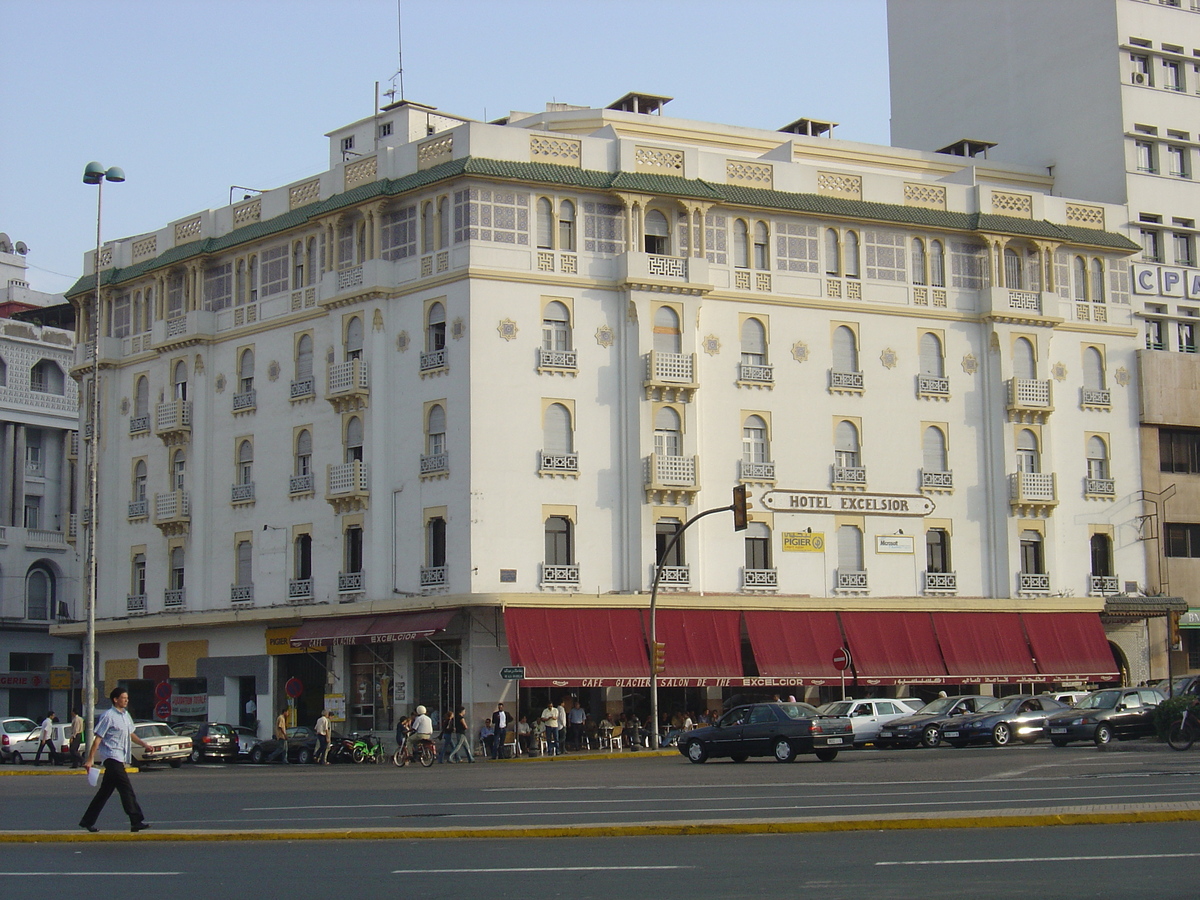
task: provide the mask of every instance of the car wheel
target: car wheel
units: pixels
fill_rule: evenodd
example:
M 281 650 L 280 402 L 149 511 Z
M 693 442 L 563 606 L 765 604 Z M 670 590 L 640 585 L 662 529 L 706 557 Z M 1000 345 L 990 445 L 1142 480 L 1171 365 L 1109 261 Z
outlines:
M 940 746 L 942 742 L 940 728 L 936 725 L 929 725 L 924 729 L 921 739 L 921 744 L 927 748 L 936 748 Z
M 687 750 L 687 757 L 693 763 L 699 764 L 705 762 L 708 757 L 707 752 L 703 745 L 700 741 L 693 740 L 688 743 Z
M 1067 746 L 1068 742 L 1067 740 L 1060 738 L 1051 738 L 1051 742 L 1054 746 L 1059 748 Z
M 1011 743 L 1012 739 L 1012 733 L 1011 728 L 1007 723 L 1001 722 L 994 727 L 992 735 L 992 743 L 996 746 L 1005 746 Z
M 732 754 L 730 758 L 733 762 L 738 763 L 742 763 L 748 760 L 748 754 Z
M 775 744 L 773 750 L 774 757 L 778 762 L 789 763 L 795 759 L 796 751 L 786 739 L 779 739 Z
M 169 760 L 169 765 L 173 768 L 180 768 L 183 760 L 178 759 Z
M 822 749 L 816 751 L 815 754 L 818 760 L 824 762 L 831 762 L 835 760 L 838 754 L 838 751 L 833 749 Z
M 297 762 L 302 765 L 309 764 L 312 760 L 312 750 L 306 747 L 302 747 L 297 754 Z
M 261 764 L 264 760 L 264 751 L 260 746 L 256 746 L 250 751 L 249 758 L 250 762 L 256 764 Z
M 192 763 L 199 763 L 202 759 L 202 755 L 198 749 L 193 749 L 190 754 L 189 758 Z
M 1112 743 L 1114 739 L 1114 734 L 1111 727 L 1106 724 L 1102 723 L 1097 726 L 1094 736 L 1094 742 L 1099 747 L 1103 747 Z
M 18 751 L 14 751 L 11 756 L 11 760 L 13 764 L 19 765 L 23 763 L 23 755 Z

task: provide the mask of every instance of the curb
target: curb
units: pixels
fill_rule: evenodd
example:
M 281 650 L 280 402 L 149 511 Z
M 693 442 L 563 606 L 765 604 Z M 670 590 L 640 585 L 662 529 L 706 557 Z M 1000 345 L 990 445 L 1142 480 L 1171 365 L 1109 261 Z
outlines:
M 27 768 L 11 769 L 6 770 L 0 769 L 0 777 L 35 777 L 58 776 L 86 776 L 86 770 L 82 768 L 65 768 L 51 767 L 45 770 L 31 766 Z M 140 773 L 140 769 L 133 767 L 126 767 L 125 771 L 129 774 L 135 774 Z
M 573 826 L 530 828 L 509 827 L 417 830 L 367 829 L 294 831 L 236 831 L 226 830 L 137 833 L 0 832 L 0 844 L 62 843 L 144 841 L 161 842 L 382 840 L 572 838 L 655 836 L 749 835 L 974 828 L 1042 827 L 1069 825 L 1134 824 L 1200 821 L 1200 809 L 1114 812 L 1011 815 L 969 817 L 833 820 L 794 822 L 740 822 L 693 824 L 664 824 L 620 826 Z

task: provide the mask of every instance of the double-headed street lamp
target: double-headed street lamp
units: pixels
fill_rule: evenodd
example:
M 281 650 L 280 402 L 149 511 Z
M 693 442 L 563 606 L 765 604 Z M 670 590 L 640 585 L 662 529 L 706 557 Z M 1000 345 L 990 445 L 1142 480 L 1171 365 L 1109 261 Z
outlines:
M 88 579 L 87 614 L 84 659 L 84 713 L 85 731 L 89 741 L 92 735 L 96 693 L 96 680 L 95 615 L 98 595 L 97 590 L 98 560 L 97 551 L 98 499 L 98 456 L 100 436 L 99 422 L 101 405 L 99 385 L 100 363 L 99 341 L 100 333 L 100 278 L 102 191 L 104 181 L 120 183 L 126 180 L 122 168 L 114 167 L 106 168 L 94 160 L 86 165 L 82 180 L 86 184 L 97 186 L 96 244 L 94 260 L 94 301 L 92 305 L 90 321 L 92 365 L 90 423 L 88 454 L 89 506 L 87 520 L 86 566 Z

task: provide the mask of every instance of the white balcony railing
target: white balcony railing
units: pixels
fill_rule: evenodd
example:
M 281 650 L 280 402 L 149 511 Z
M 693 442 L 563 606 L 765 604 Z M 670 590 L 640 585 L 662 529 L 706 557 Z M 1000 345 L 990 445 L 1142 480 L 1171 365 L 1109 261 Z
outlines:
M 174 609 L 182 609 L 185 604 L 185 588 L 178 588 L 176 589 L 168 589 L 164 591 L 164 607 L 169 610 Z
M 653 484 L 666 486 L 691 487 L 696 485 L 696 462 L 694 457 L 670 456 L 652 454 L 649 458 L 649 481 Z
M 1086 408 L 1105 409 L 1111 409 L 1111 391 L 1107 389 L 1086 388 L 1081 388 L 1081 406 Z
M 865 486 L 867 482 L 865 467 L 860 467 L 842 466 L 834 465 L 832 468 L 832 483 L 835 485 L 848 485 Z
M 361 570 L 353 572 L 339 572 L 338 577 L 338 594 L 356 593 L 363 592 L 364 574 Z
M 133 594 L 127 595 L 127 612 L 132 613 L 143 613 L 146 609 L 146 596 L 143 592 L 142 594 Z
M 436 369 L 445 368 L 446 364 L 446 348 L 441 348 L 433 351 L 422 352 L 420 358 L 420 371 L 426 371 Z
M 236 503 L 241 503 L 254 501 L 255 497 L 255 485 L 252 481 L 248 483 L 237 484 L 231 485 L 231 502 Z
M 252 409 L 256 407 L 256 391 L 252 389 L 244 392 L 234 393 L 232 400 L 232 408 L 234 412 Z
M 288 583 L 288 597 L 289 601 L 308 600 L 313 598 L 313 578 L 306 578 L 304 579 L 290 579 Z
M 1050 408 L 1051 404 L 1051 382 L 1047 380 L 1012 378 L 1009 382 L 1009 408 L 1034 409 Z
M 577 452 L 548 452 L 543 450 L 539 452 L 539 472 L 578 474 L 579 469 Z
M 138 434 L 148 432 L 150 428 L 150 418 L 148 414 L 143 415 L 129 417 L 129 434 Z
M 149 514 L 149 502 L 145 499 L 128 502 L 127 518 L 134 519 L 146 518 Z
M 776 467 L 774 461 L 759 461 L 751 462 L 739 460 L 739 479 L 745 481 L 775 481 L 776 475 Z
M 577 369 L 577 350 L 547 350 L 539 347 L 538 352 L 538 368 L 573 370 Z
M 444 452 L 439 454 L 425 455 L 420 456 L 420 471 L 422 475 L 446 472 L 448 471 L 448 454 Z
M 646 262 L 647 266 L 647 274 L 651 276 L 683 279 L 687 279 L 687 260 L 680 258 L 648 253 Z
M 1054 473 L 1043 473 L 1018 472 L 1010 475 L 1010 498 L 1013 502 L 1022 503 L 1050 503 L 1057 502 L 1056 493 L 1056 481 Z
M 953 490 L 953 475 L 952 471 L 930 471 L 921 469 L 921 486 L 922 490 Z
M 156 428 L 158 432 L 173 432 L 183 430 L 190 430 L 192 418 L 192 402 L 185 400 L 176 400 L 158 404 L 156 408 Z
M 313 396 L 315 391 L 315 384 L 313 376 L 309 376 L 299 379 L 290 382 L 290 399 L 298 399 Z
M 653 382 L 669 384 L 689 384 L 694 383 L 694 358 L 692 354 L 652 351 L 647 358 L 647 379 Z
M 864 379 L 862 371 L 846 372 L 829 369 L 829 390 L 834 391 L 849 391 L 860 392 L 864 390 Z
M 190 493 L 186 491 L 175 491 L 155 494 L 155 521 L 167 521 L 185 519 L 190 516 Z
M 542 563 L 540 582 L 542 586 L 567 587 L 578 587 L 580 578 L 579 564 L 556 564 Z
M 352 462 L 328 466 L 328 491 L 331 495 L 368 492 L 369 478 L 369 467 L 361 461 Z
M 949 378 L 945 377 L 920 374 L 918 377 L 917 390 L 919 395 L 940 396 L 950 396 Z
M 690 569 L 688 565 L 665 566 L 658 567 L 651 565 L 651 582 L 656 575 L 656 569 L 662 569 L 658 577 L 660 587 L 669 587 L 682 588 L 690 586 Z
M 868 590 L 868 579 L 866 571 L 844 570 L 839 568 L 836 572 L 836 590 L 841 591 L 864 591 Z
M 233 584 L 231 587 L 230 598 L 232 602 L 244 602 L 253 601 L 254 597 L 254 588 L 253 584 Z
M 778 574 L 775 568 L 762 569 L 748 568 L 742 568 L 742 590 L 771 590 L 778 588 Z
M 1050 577 L 1048 573 L 1023 573 L 1018 573 L 1018 593 L 1025 594 L 1048 594 L 1050 590 Z
M 302 493 L 310 493 L 315 491 L 315 475 L 312 473 L 301 475 L 294 475 L 289 477 L 289 493 L 293 494 Z
M 369 389 L 369 375 L 367 361 L 360 359 L 356 359 L 329 366 L 328 373 L 328 391 L 331 395 Z
M 1114 479 L 1108 478 L 1084 478 L 1084 485 L 1085 494 L 1091 496 L 1106 496 L 1110 497 L 1115 496 L 1115 483 Z
M 741 382 L 770 384 L 773 383 L 773 365 L 759 364 L 739 363 L 738 378 Z
M 1088 596 L 1102 596 L 1119 593 L 1120 589 L 1118 576 L 1110 576 L 1088 575 Z
M 420 585 L 422 589 L 429 588 L 444 587 L 447 582 L 447 572 L 445 566 L 437 566 L 433 567 L 421 567 L 420 572 Z
M 927 594 L 944 593 L 951 594 L 957 592 L 957 584 L 956 573 L 950 572 L 939 572 L 923 571 L 923 592 Z

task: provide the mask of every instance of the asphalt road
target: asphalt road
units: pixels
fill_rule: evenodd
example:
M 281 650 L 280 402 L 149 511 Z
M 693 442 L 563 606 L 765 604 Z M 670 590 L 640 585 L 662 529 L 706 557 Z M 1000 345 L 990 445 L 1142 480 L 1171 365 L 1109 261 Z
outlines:
M 1177 753 L 1162 745 L 1142 741 L 1099 751 L 1089 745 L 1055 749 L 1047 744 L 998 748 L 847 752 L 828 764 L 806 756 L 789 765 L 765 759 L 738 764 L 722 760 L 694 766 L 680 756 L 582 760 L 513 761 L 398 769 L 392 766 L 262 766 L 213 764 L 149 770 L 133 777 L 136 791 L 156 832 L 179 830 L 393 829 L 546 828 L 569 826 L 620 826 L 659 823 L 757 822 L 943 815 L 973 818 L 997 813 L 1105 810 L 1200 803 L 1200 752 Z M 21 831 L 73 832 L 91 793 L 82 777 L 60 776 L 0 778 L 6 812 L 1 829 Z M 126 825 L 115 795 L 98 823 L 103 831 L 125 831 Z

